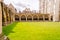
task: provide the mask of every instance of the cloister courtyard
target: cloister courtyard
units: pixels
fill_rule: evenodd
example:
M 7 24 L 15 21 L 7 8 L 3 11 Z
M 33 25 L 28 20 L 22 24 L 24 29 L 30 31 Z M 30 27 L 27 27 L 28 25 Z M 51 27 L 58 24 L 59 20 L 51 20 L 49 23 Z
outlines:
M 60 0 L 8 0 L 10 1 L 6 0 L 0 0 L 0 40 L 60 40 Z
M 7 35 L 10 40 L 60 40 L 60 22 L 15 22 L 6 26 L 3 26 L 3 31 L 4 35 Z

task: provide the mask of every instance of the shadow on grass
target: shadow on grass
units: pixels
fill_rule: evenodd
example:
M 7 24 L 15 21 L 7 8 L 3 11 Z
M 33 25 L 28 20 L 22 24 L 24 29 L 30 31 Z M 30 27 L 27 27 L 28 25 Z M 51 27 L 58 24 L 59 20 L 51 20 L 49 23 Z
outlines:
M 14 33 L 14 31 L 12 31 L 17 24 L 19 22 L 15 22 L 7 26 L 4 26 L 2 32 L 3 30 L 4 35 L 8 36 L 10 33 Z

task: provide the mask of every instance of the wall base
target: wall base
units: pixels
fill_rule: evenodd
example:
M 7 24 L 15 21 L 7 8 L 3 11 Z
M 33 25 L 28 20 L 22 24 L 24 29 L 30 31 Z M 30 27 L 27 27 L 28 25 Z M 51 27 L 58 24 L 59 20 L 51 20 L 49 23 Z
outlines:
M 2 34 L 0 34 L 0 40 L 8 40 L 10 39 L 6 36 Z

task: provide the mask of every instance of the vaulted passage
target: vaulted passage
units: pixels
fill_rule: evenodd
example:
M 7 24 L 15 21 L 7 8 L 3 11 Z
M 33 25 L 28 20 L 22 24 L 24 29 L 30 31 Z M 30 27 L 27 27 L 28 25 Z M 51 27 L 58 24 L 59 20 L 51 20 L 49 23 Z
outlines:
M 38 16 L 36 15 L 34 15 L 33 18 L 33 20 L 38 20 Z
M 40 16 L 39 17 L 39 21 L 43 21 L 43 15 L 42 15 Z
M 49 16 L 48 15 L 44 15 L 45 19 L 45 21 L 49 21 Z
M 45 18 L 46 21 L 50 20 L 48 19 L 50 18 Z
M 32 16 L 30 15 L 27 16 L 27 21 L 32 21 Z
M 19 16 L 17 15 L 15 15 L 15 21 L 19 21 Z
M 37 15 L 33 14 L 34 15 L 30 14 L 24 15 L 26 14 L 20 14 L 20 17 L 19 15 L 15 15 L 15 20 L 18 21 L 53 21 L 53 16 L 51 16 L 48 14 L 42 14 L 38 15 L 40 14 Z
M 51 21 L 53 21 L 53 16 L 51 16 Z
M 21 16 L 21 21 L 26 21 L 26 16 L 24 15 Z

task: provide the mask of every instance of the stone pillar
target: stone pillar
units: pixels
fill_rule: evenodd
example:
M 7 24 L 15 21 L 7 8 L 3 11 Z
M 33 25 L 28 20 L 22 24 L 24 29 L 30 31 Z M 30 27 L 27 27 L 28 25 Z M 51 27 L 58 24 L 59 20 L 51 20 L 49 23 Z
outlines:
M 45 18 L 43 14 L 43 21 L 45 21 Z
M 33 20 L 33 15 L 32 17 L 32 22 Z
M 7 20 L 5 11 L 3 11 L 4 15 L 4 26 L 7 25 Z
M 59 21 L 59 0 L 54 0 L 54 12 L 53 17 L 53 21 Z
M 26 16 L 26 20 L 27 22 L 27 18 Z
M 12 18 L 13 20 L 13 15 L 11 16 L 10 14 L 10 20 L 11 24 L 13 21 Z
M 1 3 L 2 0 L 0 0 L 0 40 L 4 40 L 4 38 L 2 32 L 2 4 L 1 6 L 2 1 Z
M 10 22 L 12 23 L 13 21 L 13 14 L 14 16 L 13 12 L 9 11 L 11 12 L 10 16 L 11 18 Z
M 15 22 L 15 14 L 13 14 L 13 22 Z
M 51 21 L 51 15 L 49 15 L 49 21 Z
M 1 0 L 0 1 L 0 35 L 2 32 L 2 11 L 1 4 Z
M 6 9 L 7 11 L 7 15 L 6 15 L 8 20 L 7 23 L 10 24 L 11 22 L 11 13 L 8 12 L 10 12 L 8 8 Z
M 39 15 L 38 17 L 38 22 L 39 20 Z
M 21 17 L 19 15 L 19 21 L 21 21 Z

